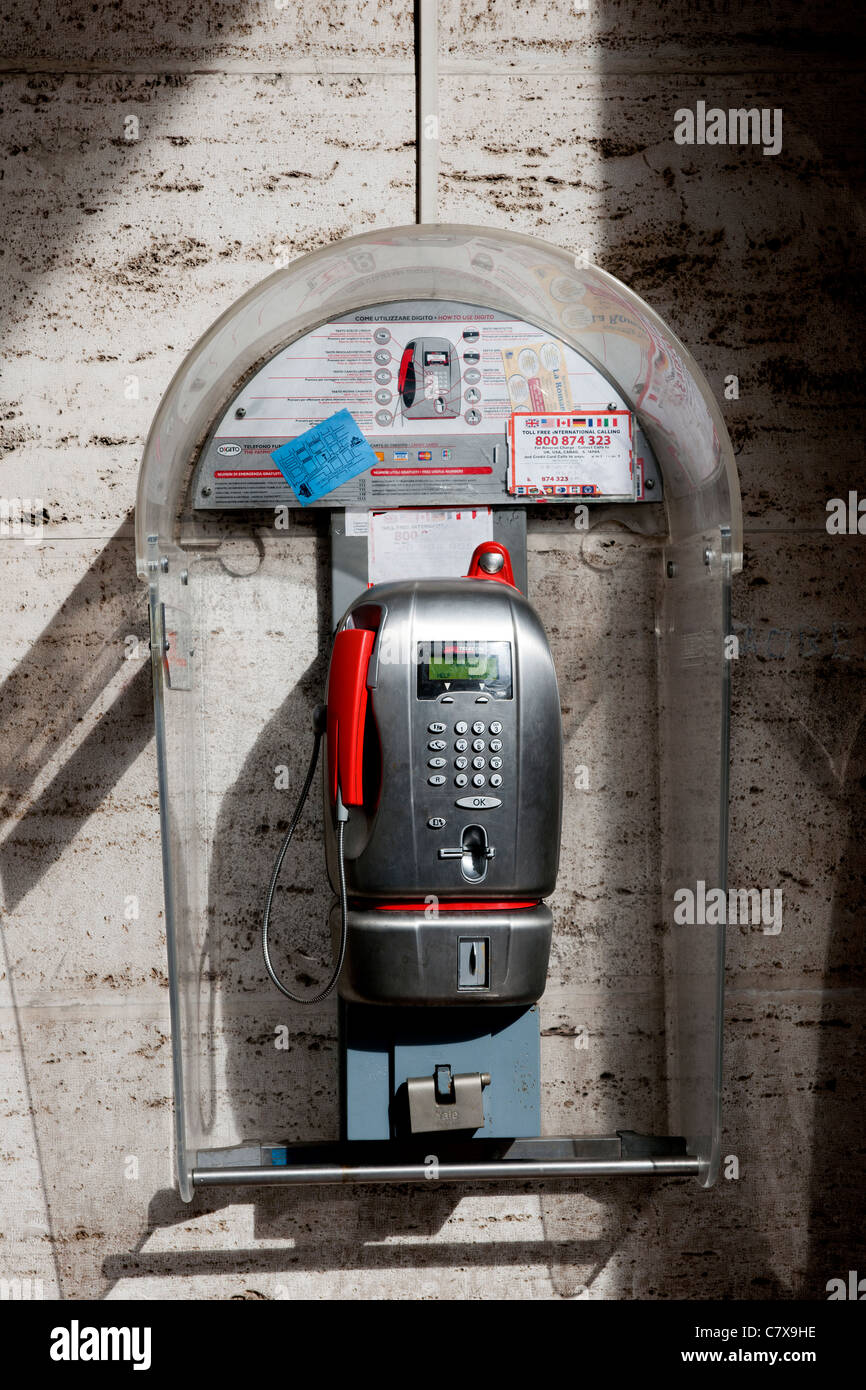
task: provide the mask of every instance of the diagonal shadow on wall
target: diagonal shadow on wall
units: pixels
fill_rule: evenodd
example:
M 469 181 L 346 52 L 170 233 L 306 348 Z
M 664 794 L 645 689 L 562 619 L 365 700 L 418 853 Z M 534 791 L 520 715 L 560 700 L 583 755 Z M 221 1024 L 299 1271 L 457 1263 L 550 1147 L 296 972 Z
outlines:
M 0 688 L 0 729 L 2 733 L 2 796 L 6 832 L 0 842 L 0 880 L 3 898 L 3 950 L 28 1104 L 41 1172 L 52 1250 L 61 1290 L 68 1286 L 57 1257 L 57 1238 L 68 1226 L 80 1175 L 53 1143 L 53 1115 L 58 1099 L 56 1069 L 43 1066 L 44 1040 L 22 1021 L 18 975 L 18 907 L 101 805 L 152 739 L 149 662 L 140 658 L 114 700 L 65 759 L 62 751 L 109 684 L 116 683 L 130 636 L 147 656 L 146 613 L 142 590 L 135 582 L 132 547 L 125 522 L 98 555 Z M 70 945 L 88 924 L 76 922 Z M 46 920 L 40 930 L 53 933 L 54 924 Z M 71 1293 L 77 1289 L 74 1271 L 68 1281 Z M 50 841 L 46 842 L 46 825 L 51 824 Z

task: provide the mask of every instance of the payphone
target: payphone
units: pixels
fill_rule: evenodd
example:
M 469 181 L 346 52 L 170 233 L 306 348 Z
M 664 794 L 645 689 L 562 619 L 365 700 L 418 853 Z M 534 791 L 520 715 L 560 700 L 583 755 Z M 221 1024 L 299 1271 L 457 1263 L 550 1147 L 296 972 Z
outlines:
M 369 1078 L 349 1069 L 344 1114 L 347 1137 L 387 1137 L 400 1133 L 400 1087 L 411 1080 L 414 1102 L 408 1109 L 409 1132 L 456 1127 L 453 1095 L 440 1104 L 419 1105 L 424 1088 L 436 1093 L 436 1067 L 450 1071 L 448 1049 L 454 1042 L 464 1055 L 473 1030 L 471 1011 L 489 1005 L 510 1008 L 514 1017 L 487 1044 L 483 1065 L 473 1074 L 462 1072 L 464 1090 L 474 1084 L 478 1102 L 467 1130 L 485 1129 L 482 1077 L 514 1131 L 522 1132 L 527 1116 L 511 1117 L 510 1093 L 527 1079 L 514 1068 L 513 1038 L 537 1031 L 537 1013 L 526 1013 L 544 991 L 552 928 L 551 911 L 543 900 L 555 887 L 559 854 L 562 794 L 562 739 L 558 688 L 551 654 L 539 617 L 515 586 L 509 551 L 492 540 L 476 547 L 466 577 L 418 580 L 373 586 L 349 608 L 335 635 L 329 664 L 326 705 L 315 712 L 313 769 L 323 732 L 327 743 L 324 764 L 324 831 L 329 879 L 338 899 L 332 914 L 336 962 L 329 983 L 306 999 L 283 983 L 272 966 L 269 945 L 270 914 L 278 875 L 298 820 L 306 787 L 279 854 L 267 896 L 261 932 L 265 963 L 275 985 L 294 1002 L 319 1003 L 336 985 L 345 1004 L 407 1009 L 397 1031 L 416 1031 L 411 1009 L 438 1010 L 422 1027 L 434 1036 L 438 1060 L 429 1078 L 392 1077 L 387 1133 L 370 1134 Z M 350 1036 L 362 1026 L 348 1008 L 343 1026 Z
M 428 1181 L 431 1152 L 442 1180 L 555 1179 L 589 1174 L 678 1174 L 713 1183 L 718 1165 L 724 928 L 680 928 L 669 910 L 677 886 L 725 881 L 731 575 L 741 566 L 741 511 L 734 458 L 717 403 L 688 352 L 653 311 L 614 277 L 538 240 L 487 228 L 414 226 L 369 233 L 303 257 L 250 291 L 192 348 L 160 406 L 145 449 L 136 513 L 136 551 L 150 603 L 180 1193 L 213 1184 Z M 321 756 L 324 837 L 302 811 Z M 334 959 L 322 978 L 321 925 L 328 924 Z M 315 1004 L 306 1027 L 283 996 Z M 302 770 L 311 709 L 315 752 Z M 287 1035 L 291 1058 L 262 1038 Z

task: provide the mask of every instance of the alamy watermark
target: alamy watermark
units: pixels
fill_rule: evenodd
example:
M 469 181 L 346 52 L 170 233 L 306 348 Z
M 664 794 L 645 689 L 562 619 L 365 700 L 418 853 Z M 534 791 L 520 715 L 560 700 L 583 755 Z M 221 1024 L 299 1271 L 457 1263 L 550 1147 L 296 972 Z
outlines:
M 826 515 L 825 526 L 829 535 L 866 535 L 866 497 L 860 498 L 854 490 L 848 492 L 847 499 L 831 498 L 826 503 Z
M 782 925 L 782 889 L 735 889 L 707 888 L 705 880 L 698 880 L 694 888 L 679 888 L 674 893 L 674 923 L 678 925 L 744 925 L 761 926 L 764 935 L 778 935 Z
M 152 1331 L 150 1327 L 127 1326 L 113 1327 L 82 1326 L 75 1318 L 68 1326 L 56 1326 L 51 1332 L 50 1358 L 54 1361 L 119 1361 L 130 1362 L 134 1371 L 147 1370 L 151 1367 L 151 1347 Z
M 716 107 L 707 107 L 706 101 L 698 101 L 694 110 L 680 107 L 674 114 L 674 142 L 680 145 L 731 145 L 741 144 L 761 145 L 765 156 L 777 156 L 782 148 L 782 108 L 725 109 Z
M 13 1301 L 42 1301 L 45 1297 L 43 1280 L 39 1278 L 0 1277 L 0 1302 Z
M 828 1301 L 866 1301 L 866 1278 L 859 1277 L 857 1270 L 848 1270 L 847 1279 L 839 1277 L 831 1278 L 825 1286 L 828 1296 Z
M 43 537 L 44 505 L 42 498 L 9 498 L 0 496 L 0 537 L 22 538 L 26 544 L 39 544 Z

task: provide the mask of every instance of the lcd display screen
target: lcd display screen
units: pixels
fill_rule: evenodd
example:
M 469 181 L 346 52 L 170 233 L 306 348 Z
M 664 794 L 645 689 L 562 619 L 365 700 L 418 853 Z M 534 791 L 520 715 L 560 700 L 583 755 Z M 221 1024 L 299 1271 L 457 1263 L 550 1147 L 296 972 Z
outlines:
M 511 699 L 512 695 L 511 643 L 464 639 L 422 642 L 418 644 L 418 699 L 434 699 L 445 693 L 460 691 L 471 691 L 488 694 L 493 698 Z
M 428 665 L 428 673 L 431 680 L 480 680 L 484 681 L 497 679 L 499 671 L 499 662 L 495 656 L 479 657 L 475 655 L 465 656 L 461 655 L 452 657 L 445 656 L 439 657 L 431 656 Z

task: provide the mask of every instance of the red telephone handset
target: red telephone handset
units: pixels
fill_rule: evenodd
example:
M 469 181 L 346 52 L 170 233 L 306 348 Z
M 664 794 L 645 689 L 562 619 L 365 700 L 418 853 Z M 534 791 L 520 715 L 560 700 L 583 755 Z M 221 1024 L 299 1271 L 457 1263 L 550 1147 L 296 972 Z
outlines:
M 414 370 L 410 371 L 412 368 L 414 352 L 414 343 L 411 343 L 404 348 L 399 369 L 397 389 L 399 396 L 403 398 L 403 404 L 408 408 L 413 404 L 415 392 Z
M 344 806 L 360 806 L 363 801 L 363 746 L 368 695 L 366 682 L 369 662 L 376 634 L 372 630 L 349 628 L 338 633 L 334 642 L 328 681 L 327 700 L 327 723 L 328 763 L 331 801 L 336 806 L 338 786 Z

